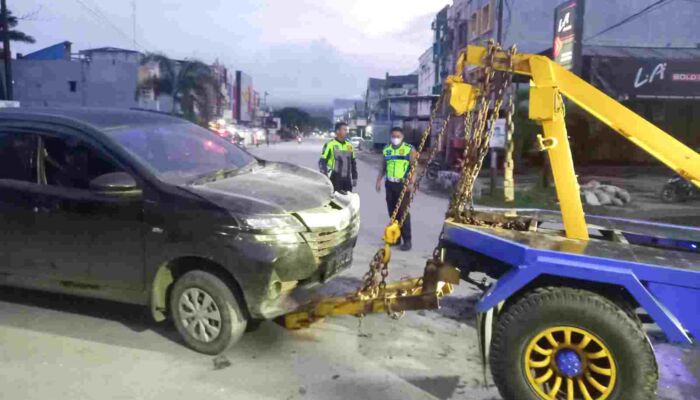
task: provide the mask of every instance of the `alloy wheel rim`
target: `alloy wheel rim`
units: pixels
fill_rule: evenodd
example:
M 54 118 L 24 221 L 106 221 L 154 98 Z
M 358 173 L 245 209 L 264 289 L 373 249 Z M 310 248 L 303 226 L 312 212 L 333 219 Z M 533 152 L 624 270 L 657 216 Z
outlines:
M 202 289 L 196 288 L 189 288 L 183 292 L 179 299 L 178 304 L 181 322 L 190 336 L 199 341 L 206 343 L 213 341 L 220 335 L 222 318 L 220 311 L 216 303 L 210 295 Z
M 602 340 L 593 334 L 583 329 L 565 326 L 559 326 L 543 330 L 530 340 L 526 349 L 524 360 L 527 381 L 540 398 L 550 400 L 606 400 L 611 394 L 615 386 L 617 375 L 616 365 L 611 352 Z

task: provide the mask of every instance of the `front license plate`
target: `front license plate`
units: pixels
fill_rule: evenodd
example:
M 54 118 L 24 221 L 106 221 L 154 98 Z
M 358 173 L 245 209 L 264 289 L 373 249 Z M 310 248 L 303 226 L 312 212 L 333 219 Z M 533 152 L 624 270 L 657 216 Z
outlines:
M 352 260 L 353 248 L 348 249 L 344 250 L 328 261 L 326 265 L 322 280 L 325 282 L 326 281 L 351 264 Z

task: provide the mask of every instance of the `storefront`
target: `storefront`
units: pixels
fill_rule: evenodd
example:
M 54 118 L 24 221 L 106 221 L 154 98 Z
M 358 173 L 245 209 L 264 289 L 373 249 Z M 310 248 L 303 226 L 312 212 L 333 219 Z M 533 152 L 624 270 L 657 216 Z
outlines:
M 583 45 L 582 77 L 589 82 L 687 145 L 695 148 L 700 147 L 700 48 L 656 48 L 589 46 Z M 578 164 L 599 163 L 613 163 L 617 164 L 638 163 L 642 164 L 652 162 L 652 158 L 622 137 L 593 118 L 585 117 L 583 111 L 574 108 L 567 116 L 575 159 Z

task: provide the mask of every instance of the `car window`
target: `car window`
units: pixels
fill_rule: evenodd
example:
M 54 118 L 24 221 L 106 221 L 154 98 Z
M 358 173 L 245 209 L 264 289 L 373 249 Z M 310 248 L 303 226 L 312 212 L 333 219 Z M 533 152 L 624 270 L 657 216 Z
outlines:
M 109 136 L 144 163 L 152 171 L 162 179 L 175 183 L 184 183 L 213 172 L 224 170 L 234 170 L 249 165 L 256 159 L 252 156 L 235 145 L 212 132 L 193 124 L 185 123 L 173 123 L 172 124 L 142 125 L 115 129 L 107 131 Z
M 65 138 L 42 136 L 46 180 L 46 184 L 68 188 L 83 189 L 89 189 L 92 180 L 104 174 L 123 171 L 119 167 L 104 157 L 87 144 L 74 138 Z
M 0 132 L 0 179 L 5 179 L 37 183 L 37 154 L 38 144 L 37 136 L 29 133 Z

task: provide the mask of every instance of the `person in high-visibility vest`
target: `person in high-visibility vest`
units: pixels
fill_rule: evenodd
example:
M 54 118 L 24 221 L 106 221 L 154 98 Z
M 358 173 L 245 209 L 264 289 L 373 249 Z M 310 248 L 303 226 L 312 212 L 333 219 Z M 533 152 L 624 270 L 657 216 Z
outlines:
M 397 126 L 391 129 L 391 144 L 387 145 L 383 150 L 383 157 L 382 164 L 379 175 L 376 182 L 376 191 L 380 193 L 382 181 L 386 175 L 385 189 L 386 187 L 386 201 L 389 214 L 391 216 L 397 204 L 409 171 L 411 162 L 417 158 L 417 152 L 413 146 L 404 142 L 404 137 L 403 130 Z M 410 214 L 408 214 L 401 229 L 401 244 L 400 249 L 406 251 L 412 249 Z M 397 217 L 400 220 L 407 207 L 407 201 L 410 194 L 407 191 Z
M 351 192 L 357 181 L 358 177 L 356 155 L 352 144 L 346 139 L 348 131 L 348 126 L 345 122 L 340 122 L 335 125 L 335 138 L 329 141 L 324 145 L 319 164 L 319 168 L 320 172 L 328 176 L 332 183 L 335 191 L 342 192 Z

